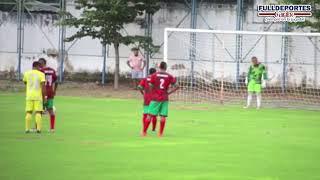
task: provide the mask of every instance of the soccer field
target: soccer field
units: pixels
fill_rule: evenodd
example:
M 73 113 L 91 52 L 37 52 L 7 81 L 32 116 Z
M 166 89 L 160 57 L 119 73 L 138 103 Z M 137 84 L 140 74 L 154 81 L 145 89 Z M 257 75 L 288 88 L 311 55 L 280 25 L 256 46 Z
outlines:
M 0 140 L 0 180 L 51 180 L 55 179 L 93 180 L 97 179 L 114 180 L 158 180 L 184 179 L 211 180 L 215 179 L 228 180 L 304 180 L 320 179 L 320 111 L 312 111 L 281 109 L 251 109 L 245 110 L 240 107 L 195 105 L 188 107 L 171 104 L 169 117 L 163 138 L 159 138 L 154 134 L 150 134 L 145 138 L 140 137 L 141 117 L 141 101 L 136 100 L 92 98 L 84 97 L 56 97 L 57 117 L 57 130 L 55 134 L 48 133 L 48 116 L 44 120 L 44 130 L 42 134 L 24 134 L 24 96 L 20 94 L 2 94 L 0 96 L 0 117 L 1 121 Z

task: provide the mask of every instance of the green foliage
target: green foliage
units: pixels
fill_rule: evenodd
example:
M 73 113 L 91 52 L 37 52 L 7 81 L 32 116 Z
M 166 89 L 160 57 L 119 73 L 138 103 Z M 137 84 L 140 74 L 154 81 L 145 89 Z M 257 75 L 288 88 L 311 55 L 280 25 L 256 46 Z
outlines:
M 99 39 L 102 45 L 109 45 L 113 44 L 115 49 L 115 65 L 114 88 L 117 89 L 119 84 L 119 73 L 120 69 L 119 46 L 120 44 L 129 45 L 138 43 L 140 47 L 146 50 L 157 50 L 157 46 L 153 45 L 151 37 L 149 37 L 123 34 L 124 27 L 126 24 L 133 23 L 136 18 L 143 15 L 145 13 L 154 14 L 160 7 L 157 0 L 129 0 L 131 1 L 123 0 L 76 0 L 77 6 L 75 7 L 83 12 L 79 18 L 73 17 L 69 15 L 62 23 L 64 25 L 75 27 L 79 30 L 76 33 L 66 39 L 66 41 L 70 41 L 88 36 L 94 39 Z
M 69 16 L 63 23 L 65 25 L 72 26 L 78 28 L 78 31 L 73 35 L 67 38 L 66 41 L 73 41 L 74 39 L 81 38 L 86 36 L 90 36 L 94 39 L 99 39 L 103 45 L 112 44 L 118 45 L 121 44 L 129 45 L 137 42 L 143 46 L 140 47 L 148 47 L 143 45 L 146 43 L 152 43 L 152 39 L 147 37 L 141 36 L 136 36 L 126 35 L 121 31 L 124 29 L 124 25 L 134 22 L 137 17 L 143 15 L 145 11 L 152 14 L 156 12 L 160 7 L 157 2 L 157 0 L 134 0 L 130 1 L 122 0 L 98 0 L 94 1 L 84 0 L 77 0 L 77 9 L 81 9 L 83 12 L 80 18 L 77 18 Z
M 16 11 L 17 9 L 17 5 L 19 1 L 15 0 L 0 0 L 0 11 L 10 12 L 12 11 Z M 57 4 L 61 1 L 59 0 L 24 0 L 24 5 L 28 5 L 28 7 L 33 6 L 37 6 L 36 3 L 42 4 L 43 6 L 43 3 L 55 3 Z M 57 5 L 50 5 L 53 6 L 58 7 Z M 42 12 L 46 12 L 44 11 L 42 10 Z M 49 4 L 47 4 L 48 5 L 49 7 Z M 48 12 L 50 12 L 49 10 Z
M 313 14 L 312 18 L 307 19 L 305 22 L 296 23 L 292 23 L 290 24 L 291 26 L 302 27 L 309 27 L 314 31 L 319 32 L 320 30 L 320 0 L 280 0 L 280 3 L 289 4 L 310 4 L 312 7 L 312 12 Z

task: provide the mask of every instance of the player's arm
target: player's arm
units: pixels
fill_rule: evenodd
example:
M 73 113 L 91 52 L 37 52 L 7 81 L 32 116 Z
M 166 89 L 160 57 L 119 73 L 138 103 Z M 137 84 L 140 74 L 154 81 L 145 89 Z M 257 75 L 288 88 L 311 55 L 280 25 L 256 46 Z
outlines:
M 53 94 L 55 97 L 58 86 L 57 76 L 55 72 L 54 72 L 53 76 L 54 84 L 54 89 L 53 93 L 55 94 Z
M 173 93 L 179 89 L 179 85 L 177 84 L 176 79 L 177 78 L 173 77 L 171 79 L 171 86 L 174 88 L 172 90 L 168 92 L 169 95 Z
M 173 93 L 179 89 L 180 87 L 177 85 L 173 85 L 173 89 L 167 93 L 169 94 L 169 95 Z
M 139 84 L 137 88 L 138 88 L 141 94 L 144 95 L 144 91 L 143 91 L 145 87 L 145 81 L 146 80 L 142 79 Z
M 23 77 L 23 81 L 26 86 L 27 82 L 26 72 Z
M 131 65 L 131 59 L 129 58 L 127 62 L 128 67 L 131 69 L 133 68 Z
M 264 66 L 263 64 L 262 71 L 263 80 L 268 80 L 267 71 L 265 64 Z
M 246 86 L 250 80 L 250 76 L 252 71 L 252 67 L 250 66 L 248 70 L 248 71 L 245 81 Z
M 142 57 L 142 62 L 143 66 L 142 64 L 142 70 L 145 68 L 146 64 L 146 60 L 143 58 Z
M 58 87 L 58 83 L 57 80 L 54 84 L 54 93 L 53 91 L 54 95 L 56 95 L 56 92 Z
M 42 96 L 43 102 L 46 102 L 46 91 L 45 82 L 41 82 L 41 86 Z
M 150 90 L 154 89 L 156 80 L 156 74 L 155 76 L 156 72 L 155 74 L 151 75 L 149 84 L 148 84 L 150 88 Z
M 266 88 L 266 83 L 267 85 L 266 81 L 268 80 L 266 67 L 263 65 L 262 68 L 262 87 L 265 88 Z
M 46 102 L 46 94 L 47 96 L 46 92 L 46 88 L 45 83 L 46 83 L 45 74 L 41 72 L 40 77 L 40 84 L 42 95 L 43 102 Z

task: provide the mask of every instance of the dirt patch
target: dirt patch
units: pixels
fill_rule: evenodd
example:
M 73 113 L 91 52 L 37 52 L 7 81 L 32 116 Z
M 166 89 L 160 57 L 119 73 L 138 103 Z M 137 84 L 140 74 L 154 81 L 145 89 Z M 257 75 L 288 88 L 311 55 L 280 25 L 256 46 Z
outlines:
M 133 88 L 129 87 L 129 84 L 120 84 L 120 86 L 118 90 L 114 89 L 112 84 L 108 84 L 104 86 L 101 85 L 97 83 L 88 83 L 66 82 L 62 83 L 64 84 L 59 84 L 58 90 L 57 93 L 58 96 L 77 96 L 100 97 L 122 98 L 137 99 L 141 99 L 142 96 L 138 90 L 134 90 Z M 22 82 L 16 81 L 4 80 L 0 80 L 0 91 L 7 92 L 24 92 L 25 90 L 25 86 Z
M 184 104 L 181 106 L 175 107 L 175 109 L 184 110 L 210 110 L 209 106 L 188 105 L 189 103 L 202 104 L 215 104 L 220 106 L 222 102 L 225 104 L 244 104 L 246 97 L 246 93 L 244 90 L 240 91 L 225 91 L 223 94 L 223 100 L 221 102 L 220 91 L 213 89 L 205 89 L 181 87 L 181 89 L 179 90 L 170 97 L 170 101 L 178 102 Z M 92 97 L 105 98 L 137 99 L 141 100 L 142 96 L 138 90 L 135 90 L 131 87 L 129 82 L 121 82 L 119 89 L 115 90 L 112 83 L 108 83 L 107 85 L 103 86 L 98 83 L 88 82 L 77 82 L 65 81 L 64 83 L 59 85 L 57 95 L 61 96 Z M 265 91 L 263 94 L 264 106 L 275 107 L 288 107 L 308 109 L 319 109 L 320 101 L 320 94 L 316 91 L 312 94 L 299 90 L 282 93 L 279 89 L 277 90 L 272 91 Z M 25 86 L 21 81 L 7 80 L 0 80 L 0 91 L 5 92 L 18 92 L 25 93 Z

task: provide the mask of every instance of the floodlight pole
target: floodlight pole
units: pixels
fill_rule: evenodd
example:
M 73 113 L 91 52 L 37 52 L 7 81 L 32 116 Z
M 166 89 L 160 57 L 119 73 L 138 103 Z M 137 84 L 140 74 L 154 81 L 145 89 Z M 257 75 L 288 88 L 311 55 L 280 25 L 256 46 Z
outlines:
M 192 32 L 190 36 L 190 42 L 191 46 L 189 52 L 189 56 L 191 63 L 191 86 L 195 85 L 194 84 L 194 62 L 196 59 L 196 33 L 194 32 Z M 191 7 L 191 21 L 190 23 L 191 29 L 196 29 L 197 27 L 197 0 L 192 0 Z
M 65 50 L 65 40 L 64 42 L 66 35 L 66 27 L 64 25 L 60 25 L 59 28 L 59 57 L 60 61 L 59 70 L 59 82 L 62 83 L 63 81 L 64 72 L 64 68 Z M 60 0 L 60 9 L 63 13 L 61 17 L 60 16 L 61 20 L 60 22 L 65 20 L 65 14 L 64 14 L 66 11 L 66 1 L 64 0 Z
M 237 91 L 239 89 L 240 71 L 240 66 L 242 55 L 242 36 L 241 34 L 237 34 L 236 37 L 236 87 Z M 243 16 L 243 0 L 237 0 L 237 14 L 236 25 L 236 29 L 237 31 L 241 31 L 243 28 L 243 22 L 242 24 Z
M 17 37 L 18 35 L 17 42 L 18 60 L 17 75 L 17 79 L 20 80 L 21 80 L 21 63 L 23 48 L 23 37 L 24 25 L 23 21 L 24 19 L 23 14 L 24 16 L 24 10 L 23 6 L 24 0 L 18 0 L 17 3 L 18 10 L 17 13 L 18 26 L 17 31 Z

